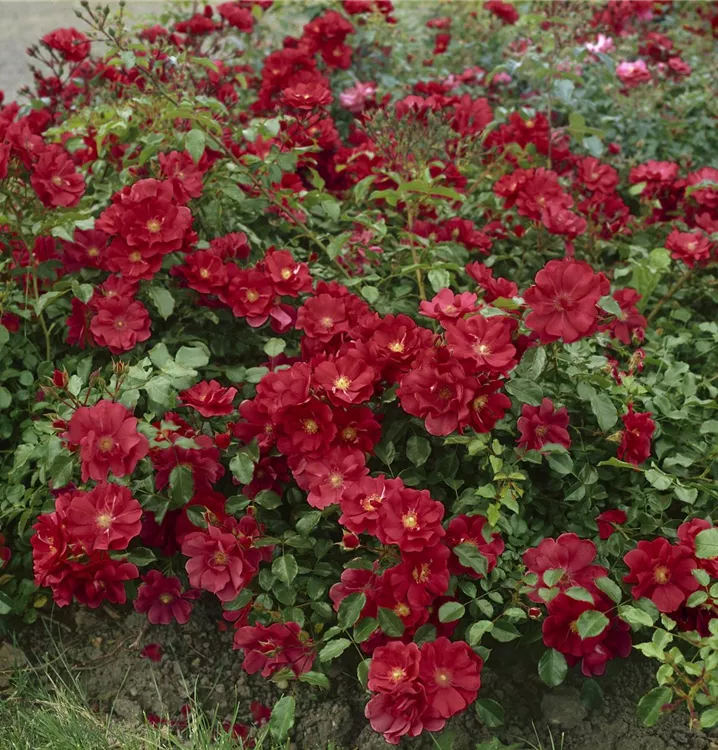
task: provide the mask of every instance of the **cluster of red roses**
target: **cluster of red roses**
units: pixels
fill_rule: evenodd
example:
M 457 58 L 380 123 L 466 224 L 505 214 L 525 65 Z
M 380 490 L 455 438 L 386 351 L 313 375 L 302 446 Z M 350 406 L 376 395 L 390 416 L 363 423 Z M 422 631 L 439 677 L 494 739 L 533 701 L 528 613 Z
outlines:
M 526 594 L 530 600 L 546 605 L 547 615 L 542 624 L 544 644 L 563 653 L 570 664 L 581 663 L 582 672 L 587 676 L 603 674 L 607 661 L 616 657 L 626 658 L 631 650 L 630 626 L 616 615 L 615 605 L 600 585 L 608 575 L 608 569 L 594 563 L 597 551 L 595 543 L 567 532 L 556 539 L 548 538 L 524 553 L 523 558 L 530 582 Z M 650 541 L 639 541 L 636 548 L 625 554 L 624 559 L 629 571 L 623 580 L 631 586 L 634 599 L 648 598 L 655 604 L 659 612 L 672 615 L 681 630 L 698 632 L 706 638 L 709 634 L 708 624 L 715 606 L 707 585 L 702 587 L 694 572 L 702 569 L 712 578 L 718 577 L 718 564 L 714 561 L 695 557 L 695 536 L 713 525 L 703 519 L 694 519 L 678 526 L 678 544 L 672 544 L 662 536 Z M 624 511 L 612 510 L 601 514 L 597 519 L 601 538 L 607 538 L 627 520 Z M 605 618 L 599 633 L 587 636 L 580 633 L 579 620 L 586 612 L 601 612 Z M 688 596 L 700 589 L 705 591 L 707 607 L 686 607 Z
M 381 733 L 389 744 L 398 744 L 402 736 L 416 737 L 424 731 L 440 731 L 445 725 L 447 719 L 462 711 L 475 700 L 481 684 L 480 674 L 483 664 L 482 659 L 464 642 L 450 642 L 446 637 L 439 637 L 435 641 L 421 644 L 394 642 L 376 649 L 373 655 L 368 677 L 368 689 L 377 694 L 367 704 L 365 713 L 373 729 Z

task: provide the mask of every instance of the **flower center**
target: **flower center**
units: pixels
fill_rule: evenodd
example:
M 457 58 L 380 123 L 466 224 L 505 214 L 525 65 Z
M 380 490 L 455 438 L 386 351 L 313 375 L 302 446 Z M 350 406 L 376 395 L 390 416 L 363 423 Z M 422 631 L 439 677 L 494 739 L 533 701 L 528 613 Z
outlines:
M 93 247 L 88 248 L 87 253 L 88 257 L 97 257 L 99 254 L 99 250 L 98 248 L 93 246 Z
M 405 678 L 406 674 L 405 670 L 399 667 L 394 667 L 390 673 L 390 681 L 397 683 Z
M 447 400 L 451 398 L 452 394 L 451 390 L 448 387 L 444 386 L 440 388 L 438 396 L 443 400 Z
M 482 342 L 477 341 L 473 347 L 474 352 L 479 355 L 483 356 L 487 356 L 491 354 L 491 347 L 486 344 Z
M 578 634 L 579 630 L 578 629 L 578 620 L 573 620 L 569 625 L 569 629 L 572 633 L 577 634 Z
M 430 570 L 428 563 L 422 563 L 421 566 L 414 568 L 412 573 L 414 580 L 418 583 L 425 583 L 429 580 L 430 574 L 429 570 Z
M 125 321 L 121 319 L 117 319 L 114 323 L 114 326 L 119 329 L 121 329 L 125 327 Z
M 416 529 L 418 526 L 418 517 L 416 512 L 412 511 L 407 513 L 402 516 L 402 523 L 405 529 Z
M 452 682 L 452 673 L 448 669 L 444 668 L 440 668 L 435 671 L 434 678 L 435 682 L 438 686 L 442 688 L 449 687 Z
M 362 499 L 361 504 L 362 509 L 368 512 L 374 511 L 381 505 L 382 501 L 382 497 L 377 494 L 369 495 Z
M 63 181 L 61 177 L 56 175 L 57 176 L 52 177 L 51 180 L 52 184 L 59 187 L 63 185 Z
M 172 594 L 168 593 L 164 593 L 159 596 L 159 598 L 160 602 L 165 605 L 169 604 L 174 600 L 174 596 Z
M 562 311 L 570 309 L 572 306 L 572 300 L 570 296 L 566 294 L 559 294 L 554 301 L 554 309 L 557 311 Z
M 400 617 L 406 617 L 411 614 L 411 610 L 407 603 L 397 603 L 393 610 L 396 615 Z
M 343 478 L 340 474 L 334 473 L 329 476 L 329 482 L 332 487 L 336 489 L 341 487 L 343 484 Z
M 395 353 L 403 353 L 405 349 L 405 344 L 401 341 L 393 341 L 388 346 L 389 350 Z
M 667 567 L 663 566 L 657 566 L 654 571 L 654 579 L 657 584 L 665 584 L 669 582 L 671 577 L 670 571 Z
M 342 432 L 342 439 L 346 442 L 354 442 L 357 438 L 357 430 L 351 427 L 345 427 Z
M 313 419 L 309 418 L 310 419 L 304 419 L 302 423 L 304 431 L 309 434 L 316 434 L 319 430 L 319 426 L 317 422 Z
M 209 278 L 210 274 L 209 270 L 206 268 L 201 268 L 199 272 L 200 277 L 204 279 L 205 279 Z
M 288 267 L 283 267 L 280 272 L 281 278 L 285 280 L 289 280 L 292 276 L 292 270 Z
M 259 292 L 255 289 L 248 289 L 246 293 L 246 297 L 247 301 L 252 302 L 256 302 L 260 296 Z
M 351 385 L 351 380 L 347 376 L 343 375 L 335 379 L 333 384 L 336 389 L 342 391 L 347 391 Z
M 111 526 L 112 520 L 112 516 L 107 513 L 100 513 L 96 518 L 96 522 L 98 527 L 102 529 L 107 529 Z
M 457 312 L 457 308 L 452 304 L 445 306 L 445 313 L 450 314 L 454 314 Z
M 111 450 L 114 445 L 114 439 L 108 436 L 104 436 L 98 439 L 98 447 L 101 452 L 106 452 Z
M 488 400 L 486 396 L 482 395 L 475 398 L 472 402 L 472 408 L 477 412 L 481 412 L 486 405 Z
M 140 252 L 139 251 L 135 251 L 129 254 L 129 260 L 134 263 L 140 262 L 142 260 L 142 256 Z
M 539 425 L 535 430 L 535 435 L 538 437 L 542 437 L 547 433 L 548 427 L 545 425 Z
M 147 230 L 152 234 L 155 234 L 161 231 L 162 224 L 160 220 L 156 219 L 151 219 L 147 221 L 146 226 Z
M 218 565 L 225 565 L 227 560 L 226 554 L 222 551 L 218 551 L 214 553 L 213 559 L 214 563 Z
M 321 318 L 320 323 L 322 327 L 328 330 L 329 329 L 333 327 L 334 323 L 333 319 L 328 316 L 324 316 L 326 317 Z

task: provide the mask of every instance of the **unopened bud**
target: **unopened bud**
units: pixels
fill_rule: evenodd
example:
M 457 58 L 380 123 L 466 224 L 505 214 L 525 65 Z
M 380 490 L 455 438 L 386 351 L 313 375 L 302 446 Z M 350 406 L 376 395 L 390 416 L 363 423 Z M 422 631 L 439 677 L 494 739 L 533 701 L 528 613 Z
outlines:
M 67 385 L 69 381 L 68 375 L 66 371 L 62 370 L 55 369 L 51 378 L 53 383 L 57 388 L 64 389 Z
M 352 550 L 357 548 L 360 543 L 360 539 L 354 532 L 344 531 L 341 545 L 346 549 Z

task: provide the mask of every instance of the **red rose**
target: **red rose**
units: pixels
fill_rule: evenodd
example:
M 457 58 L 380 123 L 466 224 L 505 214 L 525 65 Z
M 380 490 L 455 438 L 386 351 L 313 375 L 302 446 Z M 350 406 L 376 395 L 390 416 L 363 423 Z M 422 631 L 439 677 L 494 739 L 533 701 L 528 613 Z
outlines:
M 587 638 L 582 638 L 578 630 L 577 621 L 583 613 L 597 610 L 595 603 L 575 599 L 561 592 L 547 603 L 548 615 L 544 620 L 542 624 L 543 641 L 546 646 L 557 650 L 564 654 L 579 658 L 592 651 L 602 638 L 603 634 Z
M 220 292 L 220 299 L 231 307 L 234 316 L 246 318 L 248 323 L 252 327 L 258 327 L 266 322 L 275 303 L 275 292 L 270 280 L 263 272 L 247 269 L 239 269 L 234 266 L 230 266 L 230 281 L 225 290 Z
M 63 264 L 66 271 L 71 272 L 77 271 L 83 268 L 103 268 L 105 261 L 104 255 L 108 239 L 106 233 L 96 230 L 85 230 L 75 229 L 72 243 L 64 242 L 62 246 L 63 258 Z
M 609 291 L 609 284 L 603 273 L 595 274 L 587 263 L 570 259 L 550 261 L 536 276 L 534 285 L 525 292 L 524 299 L 531 311 L 526 319 L 527 327 L 537 332 L 542 343 L 547 343 L 562 340 L 566 343 L 572 343 L 582 338 L 593 334 L 597 328 L 599 313 L 596 302 Z
M 229 387 L 223 387 L 215 380 L 201 382 L 183 391 L 179 395 L 180 400 L 184 405 L 194 409 L 206 418 L 225 415 L 232 413 L 233 409 L 232 402 L 237 392 L 237 388 Z
M 665 242 L 665 248 L 671 251 L 671 257 L 676 260 L 680 260 L 691 268 L 709 261 L 711 256 L 711 244 L 709 240 L 702 232 L 698 230 L 691 232 L 681 232 L 677 230 L 673 230 L 668 236 Z
M 431 498 L 428 490 L 417 490 L 405 487 L 398 492 L 390 494 L 380 506 L 377 535 L 382 544 L 397 544 L 403 552 L 419 552 L 425 548 L 434 546 L 446 534 L 440 523 L 444 514 L 444 506 L 439 502 Z
M 517 423 L 520 434 L 518 445 L 526 450 L 540 450 L 545 444 L 558 444 L 570 449 L 571 441 L 567 428 L 569 424 L 569 416 L 566 407 L 556 408 L 550 399 L 544 397 L 539 408 L 525 403 L 522 407 L 522 414 Z
M 419 307 L 420 314 L 439 321 L 443 325 L 477 311 L 476 303 L 477 295 L 472 293 L 466 292 L 455 294 L 449 289 L 440 290 L 431 301 L 421 301 Z
M 185 565 L 191 586 L 216 594 L 220 602 L 232 601 L 252 578 L 256 572 L 256 568 L 246 557 L 235 536 L 214 526 L 210 525 L 204 530 L 191 533 L 184 537 L 181 548 L 182 554 L 190 558 Z
M 715 525 L 701 518 L 695 518 L 680 525 L 677 530 L 678 539 L 680 543 L 690 549 L 693 554 L 695 554 L 695 537 L 702 531 L 713 528 Z M 714 578 L 718 578 L 718 558 L 707 559 L 705 558 L 697 558 L 696 561 L 699 567 L 705 570 Z
M 374 692 L 394 694 L 399 694 L 414 691 L 419 672 L 420 655 L 419 648 L 415 643 L 405 644 L 399 641 L 395 641 L 378 648 L 373 653 L 368 675 L 368 689 Z
M 401 378 L 401 385 L 397 391 L 403 410 L 409 414 L 424 419 L 426 430 L 433 435 L 447 435 L 458 430 L 462 430 L 467 421 L 469 409 L 468 405 L 473 395 L 472 387 L 475 381 L 468 377 L 461 364 L 455 360 L 450 358 L 445 361 L 430 361 L 410 371 Z
M 88 551 L 101 550 L 119 550 L 126 549 L 130 541 L 140 533 L 141 525 L 142 508 L 137 500 L 132 497 L 129 488 L 118 485 L 102 483 L 89 493 L 75 493 L 67 511 L 67 525 L 73 536 L 82 541 Z
M 301 293 L 310 293 L 312 288 L 312 281 L 308 265 L 295 260 L 289 251 L 270 249 L 265 256 L 262 262 L 267 273 L 274 287 L 276 294 L 285 296 L 296 297 Z
M 48 33 L 42 37 L 42 42 L 52 49 L 58 52 L 63 59 L 69 62 L 81 62 L 89 55 L 91 44 L 90 39 L 85 35 L 74 28 L 60 28 Z
M 250 8 L 243 7 L 239 4 L 235 2 L 226 2 L 219 5 L 216 9 L 220 16 L 224 18 L 229 25 L 241 32 L 250 33 L 253 31 L 254 21 L 254 17 Z
M 639 311 L 636 305 L 641 300 L 641 295 L 635 290 L 629 287 L 615 291 L 612 295 L 621 309 L 621 314 L 615 318 L 608 324 L 599 325 L 599 330 L 609 330 L 612 337 L 627 345 L 631 344 L 634 337 L 639 341 L 643 340 L 647 323 L 646 319 Z
M 423 607 L 427 606 L 438 597 L 443 596 L 448 591 L 450 576 L 448 565 L 450 554 L 449 548 L 440 543 L 416 553 L 404 552 L 402 556 L 402 563 L 385 571 L 384 576 L 388 584 L 405 592 L 407 601 L 411 607 Z
M 599 538 L 603 540 L 608 539 L 616 530 L 616 525 L 623 525 L 627 520 L 627 514 L 623 511 L 619 509 L 615 509 L 602 512 L 597 516 L 595 520 L 598 528 Z
M 196 163 L 188 152 L 173 151 L 168 153 L 160 153 L 158 158 L 162 174 L 165 178 L 169 179 L 172 185 L 177 203 L 183 204 L 194 198 L 198 198 L 202 195 L 204 170 Z
M 376 477 L 365 476 L 350 484 L 343 493 L 340 500 L 342 514 L 339 519 L 339 523 L 356 533 L 366 532 L 377 536 L 381 505 L 390 494 L 399 492 L 404 487 L 400 479 L 387 479 L 383 474 Z
M 343 448 L 333 448 L 327 455 L 308 461 L 303 473 L 303 479 L 307 482 L 309 493 L 307 501 L 312 507 L 323 509 L 333 504 L 339 504 L 345 490 L 363 477 L 369 470 L 365 467 L 365 456 L 361 451 Z
M 425 688 L 429 705 L 439 717 L 446 719 L 462 711 L 476 699 L 481 683 L 480 676 L 484 661 L 463 641 L 451 642 L 446 637 L 439 637 L 435 641 L 422 644 L 419 678 Z
M 47 147 L 39 156 L 33 167 L 30 181 L 33 188 L 44 205 L 48 207 L 62 207 L 69 208 L 77 205 L 85 192 L 85 182 L 83 176 L 77 171 L 74 163 L 68 153 L 60 146 L 53 145 Z
M 176 577 L 167 577 L 157 570 L 149 570 L 142 578 L 142 584 L 138 587 L 137 596 L 133 606 L 137 612 L 146 613 L 149 622 L 154 625 L 167 625 L 174 621 L 180 624 L 186 624 L 189 620 L 192 607 L 190 600 L 197 596 L 194 592 L 183 593 L 180 580 Z
M 140 658 L 148 659 L 154 662 L 160 662 L 163 655 L 163 649 L 161 644 L 155 643 L 145 645 L 140 654 Z
M 340 357 L 320 363 L 315 369 L 313 378 L 317 386 L 322 389 L 331 403 L 338 406 L 359 404 L 369 400 L 374 395 L 376 375 L 372 367 L 352 351 L 345 356 Z
M 277 415 L 278 447 L 281 452 L 286 455 L 300 454 L 306 456 L 319 456 L 333 440 L 337 429 L 332 420 L 332 412 L 329 406 L 315 398 L 311 399 L 299 406 L 285 409 Z
M 207 435 L 197 435 L 192 438 L 197 447 L 193 448 L 181 447 L 174 444 L 170 447 L 159 450 L 154 449 L 151 458 L 156 471 L 155 484 L 157 490 L 161 490 L 168 485 L 171 472 L 175 467 L 184 466 L 191 469 L 195 492 L 201 489 L 207 489 L 224 475 L 224 468 L 219 461 L 220 453 L 214 446 L 212 438 Z
M 493 302 L 499 298 L 511 299 L 519 294 L 518 286 L 513 282 L 507 279 L 500 277 L 494 278 L 493 271 L 480 262 L 472 262 L 465 266 L 466 272 L 477 284 L 484 292 L 483 299 L 489 303 Z
M 652 412 L 640 413 L 634 412 L 633 405 L 629 404 L 627 413 L 621 416 L 625 428 L 622 433 L 621 442 L 617 451 L 618 458 L 624 460 L 637 466 L 650 456 L 651 448 L 651 439 L 655 429 L 655 423 L 651 418 Z
M 146 437 L 136 432 L 137 420 L 123 405 L 106 400 L 102 400 L 91 407 L 81 407 L 76 410 L 69 421 L 69 429 L 65 436 L 72 447 L 79 447 L 82 464 L 82 479 L 85 483 L 89 479 L 100 481 L 106 480 L 110 471 L 117 477 L 127 476 L 133 472 L 138 462 L 148 454 L 149 443 Z
M 317 82 L 311 82 L 309 83 L 298 83 L 291 87 L 285 88 L 282 92 L 282 102 L 287 106 L 294 109 L 310 111 L 318 107 L 326 107 L 334 100 L 330 90 L 325 86 Z
M 335 298 L 328 294 L 321 294 L 308 298 L 299 309 L 296 324 L 296 328 L 303 331 L 310 338 L 327 343 L 335 336 L 349 331 L 349 325 L 346 315 L 346 307 L 343 301 Z
M 185 256 L 184 264 L 177 267 L 178 273 L 182 275 L 190 288 L 202 294 L 219 294 L 227 286 L 229 279 L 227 268 L 221 258 L 212 251 L 201 250 Z
M 635 600 L 644 597 L 651 599 L 661 613 L 674 613 L 686 600 L 690 594 L 698 589 L 699 584 L 693 573 L 697 565 L 690 548 L 682 545 L 673 546 L 664 538 L 659 537 L 652 541 L 639 541 L 636 549 L 629 551 L 624 557 L 624 561 L 629 568 L 629 574 L 624 577 L 624 582 L 635 584 L 631 590 Z
M 447 346 L 454 356 L 468 362 L 474 370 L 482 372 L 505 372 L 511 369 L 515 364 L 516 349 L 512 343 L 512 332 L 515 326 L 514 321 L 502 315 L 493 316 L 486 318 L 481 315 L 475 315 L 467 319 L 459 319 L 455 323 L 447 324 L 446 335 Z
M 97 312 L 90 322 L 90 331 L 97 345 L 108 347 L 112 354 L 119 354 L 133 349 L 137 343 L 150 339 L 150 318 L 147 310 L 141 302 L 129 298 L 113 297 L 107 298 L 97 305 Z
M 592 564 L 597 552 L 595 544 L 591 540 L 579 538 L 575 533 L 564 533 L 556 539 L 546 538 L 537 547 L 528 549 L 523 555 L 523 561 L 529 572 L 538 575 L 538 581 L 527 595 L 532 601 L 543 602 L 538 589 L 556 587 L 563 591 L 576 586 L 585 588 L 593 593 L 599 592 L 594 582 L 596 578 L 606 576 L 607 572 L 606 568 Z M 562 576 L 549 587 L 543 576 L 550 570 L 562 570 Z
M 487 573 L 491 572 L 496 566 L 498 556 L 504 552 L 505 545 L 501 535 L 497 532 L 488 533 L 488 528 L 485 532 L 487 522 L 486 517 L 479 515 L 470 516 L 465 514 L 453 518 L 447 527 L 446 544 L 452 549 L 459 545 L 468 544 L 476 548 L 487 561 Z M 462 565 L 456 555 L 452 554 L 449 564 L 450 571 L 456 575 L 468 575 L 474 578 L 482 578 L 480 574 L 473 570 Z
M 263 677 L 269 677 L 276 672 L 286 668 L 291 669 L 297 677 L 310 670 L 314 659 L 313 643 L 309 637 L 300 630 L 300 626 L 293 621 L 285 624 L 275 623 L 267 627 L 258 623 L 254 627 L 248 626 L 240 627 L 235 633 L 233 649 L 244 651 L 243 669 L 249 674 L 254 674 L 260 671 Z
M 496 392 L 502 387 L 503 381 L 479 379 L 474 387 L 472 397 L 468 404 L 468 411 L 467 424 L 478 433 L 490 432 L 498 421 L 504 418 L 505 413 L 511 406 L 511 401 L 506 394 Z

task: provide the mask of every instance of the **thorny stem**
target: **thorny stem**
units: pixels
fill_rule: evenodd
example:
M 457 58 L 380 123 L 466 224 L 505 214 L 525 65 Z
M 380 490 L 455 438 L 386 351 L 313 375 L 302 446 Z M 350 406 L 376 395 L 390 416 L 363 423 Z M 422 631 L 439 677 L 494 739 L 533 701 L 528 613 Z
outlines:
M 658 302 L 647 317 L 647 322 L 650 323 L 654 320 L 664 305 L 673 298 L 673 297 L 685 284 L 692 276 L 694 272 L 694 269 L 690 269 L 683 274 L 683 275 L 668 291 Z

